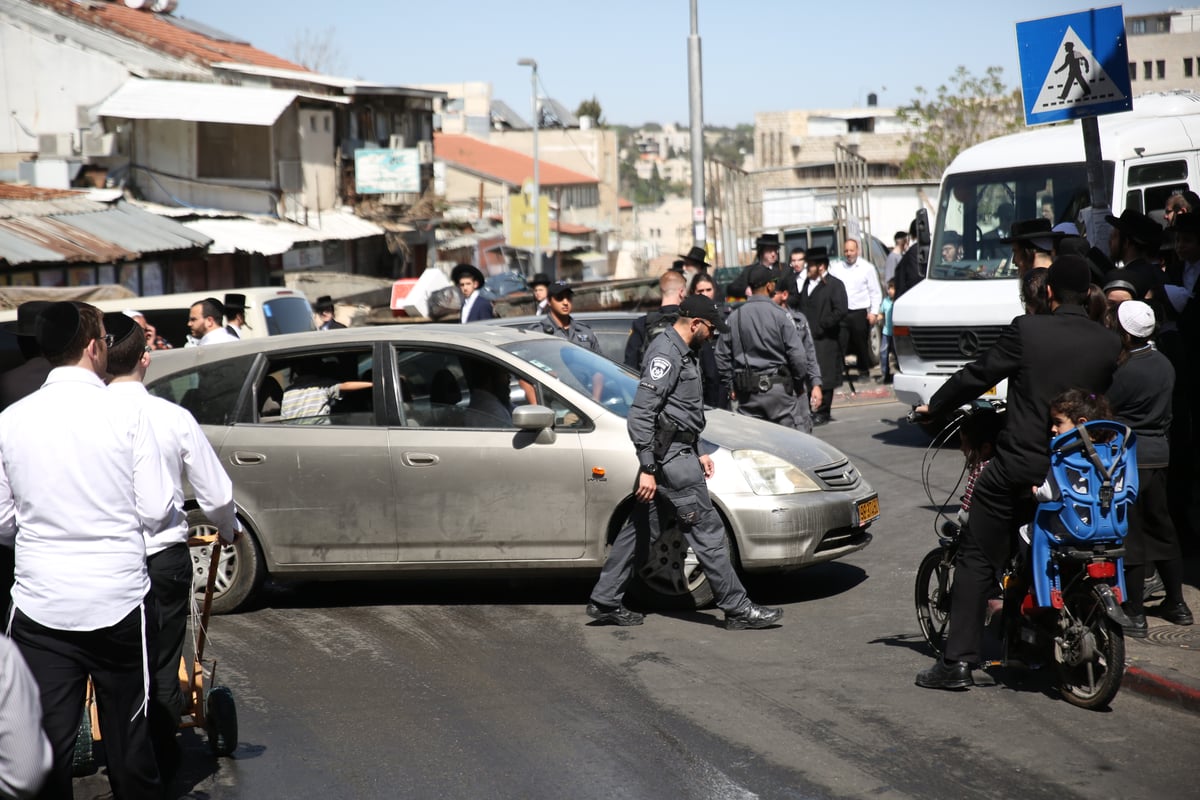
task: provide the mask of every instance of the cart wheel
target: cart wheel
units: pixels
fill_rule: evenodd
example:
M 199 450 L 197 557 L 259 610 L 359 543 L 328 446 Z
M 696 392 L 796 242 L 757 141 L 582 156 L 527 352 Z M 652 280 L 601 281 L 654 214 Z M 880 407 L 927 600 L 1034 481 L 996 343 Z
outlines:
M 206 731 L 210 748 L 216 756 L 230 756 L 236 748 L 238 741 L 238 724 L 236 708 L 231 690 L 227 687 L 217 686 L 206 694 Z
M 96 756 L 93 747 L 93 736 L 90 712 L 85 708 L 77 734 L 74 746 L 72 764 L 72 776 L 77 777 L 94 774 L 97 770 Z

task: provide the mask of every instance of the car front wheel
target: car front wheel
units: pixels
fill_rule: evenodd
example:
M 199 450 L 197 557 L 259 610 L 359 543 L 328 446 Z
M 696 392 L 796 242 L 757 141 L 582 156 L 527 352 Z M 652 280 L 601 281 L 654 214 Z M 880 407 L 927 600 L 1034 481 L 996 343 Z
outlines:
M 633 587 L 635 597 L 649 607 L 677 610 L 699 609 L 711 605 L 714 599 L 713 590 L 695 554 L 677 525 L 673 522 L 663 528 L 657 540 L 651 544 L 644 560 L 639 560 L 635 568 L 637 579 Z
M 217 565 L 212 606 L 212 613 L 220 614 L 233 613 L 245 605 L 262 584 L 265 574 L 262 556 L 252 534 L 246 531 L 233 545 L 221 545 L 221 553 Z M 190 548 L 193 564 L 193 587 L 201 603 L 208 578 L 208 572 L 211 562 L 211 546 Z M 187 519 L 190 537 L 217 534 L 217 529 L 198 508 L 189 511 Z

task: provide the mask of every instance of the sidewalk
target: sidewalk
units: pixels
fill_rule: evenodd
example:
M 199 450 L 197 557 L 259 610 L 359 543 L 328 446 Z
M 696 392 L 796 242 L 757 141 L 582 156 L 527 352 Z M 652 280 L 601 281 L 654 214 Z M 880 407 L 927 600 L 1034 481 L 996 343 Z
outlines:
M 1185 557 L 1183 595 L 1199 622 L 1191 626 L 1176 626 L 1156 616 L 1156 607 L 1162 599 L 1162 593 L 1147 598 L 1147 618 L 1150 635 L 1145 639 L 1126 638 L 1126 670 L 1121 692 L 1133 692 L 1195 714 L 1200 714 L 1200 551 Z M 891 386 L 879 383 L 877 367 L 870 380 L 855 381 L 853 393 L 849 384 L 845 383 L 835 391 L 832 409 L 835 416 L 839 408 L 894 402 L 896 398 Z

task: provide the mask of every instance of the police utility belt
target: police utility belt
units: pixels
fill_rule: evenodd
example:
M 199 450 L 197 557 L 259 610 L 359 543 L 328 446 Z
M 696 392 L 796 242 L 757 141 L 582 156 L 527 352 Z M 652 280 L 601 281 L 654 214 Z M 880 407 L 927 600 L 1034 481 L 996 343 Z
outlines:
M 751 369 L 734 370 L 733 381 L 734 388 L 739 395 L 745 395 L 768 392 L 773 386 L 780 385 L 791 387 L 792 382 L 791 375 L 784 371 L 778 373 L 758 372 Z
M 653 452 L 657 461 L 664 458 L 671 444 L 678 443 L 693 445 L 699 440 L 699 434 L 681 430 L 666 415 L 659 415 L 653 443 Z

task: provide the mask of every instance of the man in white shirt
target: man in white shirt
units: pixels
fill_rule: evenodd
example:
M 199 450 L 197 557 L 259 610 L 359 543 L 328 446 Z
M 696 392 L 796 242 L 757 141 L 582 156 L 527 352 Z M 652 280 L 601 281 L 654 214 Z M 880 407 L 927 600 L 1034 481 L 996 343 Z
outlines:
M 158 798 L 162 790 L 149 738 L 146 599 L 149 588 L 143 532 L 167 529 L 174 517 L 173 487 L 145 414 L 105 388 L 108 346 L 101 313 L 91 305 L 61 302 L 44 309 L 38 321 L 37 341 L 53 367 L 43 387 L 0 413 L 0 542 L 16 545 L 16 575 L 10 631 L 40 688 L 44 728 L 54 753 L 53 768 L 40 798 L 72 798 L 71 763 L 89 673 L 94 681 L 113 794 L 123 798 Z
M 223 325 L 224 309 L 220 301 L 210 297 L 191 305 L 188 322 L 189 333 L 197 342 L 201 346 L 238 341 L 238 339 L 227 331 Z
M 108 354 L 109 392 L 123 399 L 130 406 L 144 410 L 173 483 L 173 499 L 177 514 L 167 529 L 146 532 L 146 555 L 151 588 L 157 607 L 157 644 L 150 659 L 153 676 L 153 701 L 150 714 L 152 736 L 162 780 L 168 784 L 179 764 L 179 751 L 175 736 L 185 703 L 178 677 L 190 606 L 193 568 L 187 543 L 188 527 L 184 505 L 186 479 L 203 513 L 220 533 L 222 541 L 230 545 L 242 529 L 236 515 L 232 485 L 217 456 L 193 416 L 187 410 L 167 400 L 149 395 L 142 382 L 151 359 L 139 326 L 123 314 L 105 314 L 105 329 L 115 338 Z
M 870 344 L 870 330 L 879 318 L 879 310 L 882 298 L 878 275 L 875 267 L 864 259 L 859 259 L 859 242 L 852 238 L 847 238 L 843 248 L 844 260 L 830 266 L 829 273 L 843 282 L 845 287 L 849 308 L 843 324 L 848 337 L 846 352 L 855 355 L 859 373 L 865 377 L 869 375 L 873 362 Z

